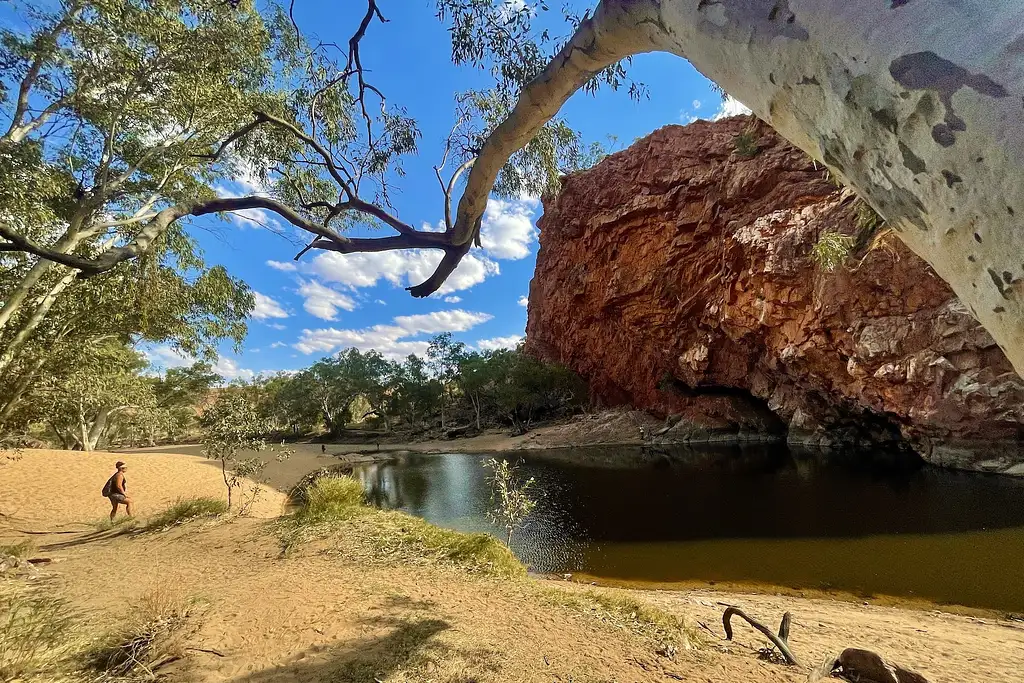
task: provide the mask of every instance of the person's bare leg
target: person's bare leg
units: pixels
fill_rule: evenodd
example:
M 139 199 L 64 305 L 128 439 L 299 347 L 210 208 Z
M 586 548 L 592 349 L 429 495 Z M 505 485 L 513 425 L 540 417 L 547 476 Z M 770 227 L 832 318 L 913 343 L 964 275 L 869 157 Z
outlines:
M 126 513 L 129 517 L 133 516 L 132 508 L 133 502 L 131 498 L 126 497 L 124 502 Z
M 111 501 L 112 509 L 109 516 L 111 522 L 113 522 L 116 516 L 118 505 L 118 503 L 112 500 Z

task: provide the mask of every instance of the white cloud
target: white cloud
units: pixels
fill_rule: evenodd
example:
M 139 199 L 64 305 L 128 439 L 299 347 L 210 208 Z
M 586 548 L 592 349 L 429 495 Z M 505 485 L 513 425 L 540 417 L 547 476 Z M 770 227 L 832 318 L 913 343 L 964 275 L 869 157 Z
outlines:
M 714 121 L 733 116 L 751 114 L 751 110 L 731 96 L 726 96 L 717 112 L 712 116 L 712 120 Z
M 523 340 L 523 336 L 519 335 L 511 335 L 513 336 L 496 337 L 496 338 L 477 340 L 476 347 L 481 351 L 493 351 L 501 349 L 513 349 Z
M 443 302 L 450 303 L 456 304 L 462 301 L 461 297 L 452 295 L 453 296 L 447 296 L 443 298 Z
M 376 299 L 375 302 L 376 303 L 380 305 L 387 305 L 385 301 L 381 299 Z
M 292 262 L 282 262 L 271 260 L 266 261 L 266 265 L 274 269 L 285 272 L 292 272 L 297 270 L 296 264 Z
M 287 329 L 285 325 L 277 323 L 266 323 L 268 327 L 275 330 L 280 331 Z
M 529 300 L 527 296 L 520 296 L 517 302 L 518 305 L 524 307 L 528 307 Z
M 284 342 L 275 342 L 270 345 L 270 349 L 274 349 L 284 347 L 288 345 Z
M 279 225 L 277 221 L 267 210 L 256 208 L 227 212 L 225 215 L 233 222 L 240 227 L 253 227 L 270 226 L 275 227 Z M 236 197 L 240 196 L 240 193 L 233 190 L 222 184 L 216 184 L 214 189 L 218 196 L 223 198 Z M 241 197 L 252 193 L 244 191 L 241 195 Z
M 265 320 L 271 318 L 288 318 L 288 314 L 279 303 L 270 297 L 254 290 L 255 306 L 250 316 L 257 320 Z
M 536 241 L 538 233 L 533 223 L 533 217 L 540 200 L 534 198 L 529 198 L 509 201 L 491 197 L 488 201 L 483 218 L 481 232 L 481 244 L 490 256 L 499 259 L 518 260 L 527 257 L 530 253 L 529 245 Z
M 154 346 L 141 348 L 141 350 L 146 359 L 151 365 L 164 370 L 174 368 L 189 366 L 195 362 L 195 359 L 166 344 Z
M 350 311 L 356 309 L 356 302 L 350 297 L 315 281 L 306 281 L 302 280 L 297 291 L 305 299 L 303 307 L 309 313 L 318 318 L 326 320 L 335 320 L 339 309 Z
M 499 17 L 502 22 L 507 22 L 520 12 L 524 10 L 528 9 L 531 16 L 535 14 L 533 8 L 527 5 L 526 0 L 505 0 L 498 9 L 498 13 Z
M 417 285 L 431 276 L 443 256 L 441 252 L 434 250 L 408 250 L 374 253 L 360 253 L 344 255 L 334 252 L 319 254 L 307 265 L 307 271 L 325 281 L 338 283 L 353 288 L 372 287 L 382 279 L 396 286 Z M 501 273 L 498 264 L 488 258 L 468 253 L 438 291 L 442 295 L 470 288 L 484 281 L 487 277 Z
M 702 104 L 703 103 L 699 100 L 695 99 L 692 103 L 692 108 L 696 110 L 700 108 Z
M 319 353 L 331 353 L 340 349 L 352 347 L 365 351 L 376 350 L 386 357 L 394 359 L 401 359 L 410 354 L 425 354 L 428 344 L 427 340 L 416 340 L 420 335 L 432 335 L 444 332 L 463 332 L 491 319 L 490 314 L 455 309 L 430 313 L 395 317 L 390 325 L 378 325 L 360 330 L 328 328 L 314 330 L 304 329 L 300 340 L 293 347 L 305 354 Z
M 227 381 L 229 381 L 240 378 L 246 380 L 252 379 L 256 374 L 251 370 L 239 367 L 236 361 L 232 359 L 223 357 L 219 357 L 213 367 L 213 371 L 221 376 Z

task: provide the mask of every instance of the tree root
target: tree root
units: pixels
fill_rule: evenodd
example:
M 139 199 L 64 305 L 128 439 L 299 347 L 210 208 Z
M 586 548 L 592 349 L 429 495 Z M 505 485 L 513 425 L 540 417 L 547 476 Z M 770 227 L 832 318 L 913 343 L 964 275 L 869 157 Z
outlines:
M 733 634 L 731 623 L 732 616 L 736 615 L 748 622 L 754 628 L 763 634 L 777 647 L 788 665 L 799 666 L 799 662 L 788 647 L 788 638 L 791 620 L 791 614 L 787 611 L 781 620 L 778 636 L 767 627 L 747 615 L 737 607 L 729 606 L 723 614 L 723 624 L 726 635 L 726 640 L 732 640 Z

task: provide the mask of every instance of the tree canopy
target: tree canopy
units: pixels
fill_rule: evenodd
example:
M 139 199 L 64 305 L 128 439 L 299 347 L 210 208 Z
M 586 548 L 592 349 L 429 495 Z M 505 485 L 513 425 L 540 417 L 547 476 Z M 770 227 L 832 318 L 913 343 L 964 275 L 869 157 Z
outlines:
M 414 114 L 374 84 L 360 46 L 385 34 L 387 4 L 368 0 L 346 45 L 306 40 L 283 8 L 272 4 L 258 10 L 251 0 L 127 0 L 92 2 L 61 0 L 52 11 L 25 8 L 28 32 L 5 30 L 0 39 L 4 107 L 12 123 L 0 139 L 0 164 L 14 186 L 0 207 L 0 251 L 12 253 L 27 273 L 0 310 L 2 327 L 54 262 L 91 276 L 145 255 L 183 218 L 250 209 L 271 211 L 308 236 L 307 248 L 347 253 L 426 248 L 444 253 L 434 274 L 409 289 L 418 298 L 435 292 L 479 239 L 482 217 L 490 194 L 542 193 L 586 156 L 578 137 L 557 113 L 573 92 L 607 86 L 644 90 L 628 81 L 623 62 L 638 53 L 661 51 L 683 56 L 859 192 L 918 254 L 930 262 L 998 341 L 1019 371 L 1024 369 L 1024 272 L 1017 256 L 1024 244 L 1017 217 L 1023 208 L 1024 153 L 1019 134 L 1024 118 L 1019 102 L 1024 80 L 1016 61 L 1023 10 L 1018 2 L 967 0 L 956 10 L 976 28 L 975 40 L 919 2 L 868 9 L 834 0 L 794 8 L 766 0 L 726 3 L 667 0 L 603 0 L 581 17 L 540 4 L 501 0 L 437 0 L 437 15 L 450 29 L 452 62 L 479 68 L 490 76 L 490 86 L 455 94 L 452 134 L 435 170 L 444 214 L 443 231 L 418 230 L 391 211 L 392 183 L 403 176 L 403 159 L 416 152 L 419 133 Z M 258 190 L 243 197 L 218 196 L 210 181 L 242 168 L 258 181 Z M 345 231 L 358 223 L 387 228 L 389 237 L 348 237 Z

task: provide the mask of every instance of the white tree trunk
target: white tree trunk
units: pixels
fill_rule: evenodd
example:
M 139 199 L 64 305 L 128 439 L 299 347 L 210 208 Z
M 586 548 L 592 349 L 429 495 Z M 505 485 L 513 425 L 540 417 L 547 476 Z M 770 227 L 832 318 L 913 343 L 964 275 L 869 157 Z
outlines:
M 467 181 L 456 226 L 457 240 L 467 239 L 499 167 L 594 73 L 628 55 L 657 51 L 683 56 L 809 155 L 831 167 L 888 221 L 912 250 L 929 262 L 998 342 L 1018 372 L 1024 376 L 1024 190 L 1024 4 L 1020 0 L 604 0 L 556 58 L 524 90 L 515 109 L 487 141 Z
M 108 420 L 111 410 L 106 408 L 101 408 L 98 412 L 93 422 L 85 436 L 86 436 L 83 446 L 86 451 L 94 451 L 100 446 L 102 438 L 105 436 Z
M 24 346 L 47 315 L 59 296 L 75 279 L 77 275 L 77 271 L 65 268 L 68 272 L 55 283 L 46 294 L 41 297 L 31 315 L 24 323 L 0 354 L 0 376 L 2 376 L 13 361 L 22 350 Z

